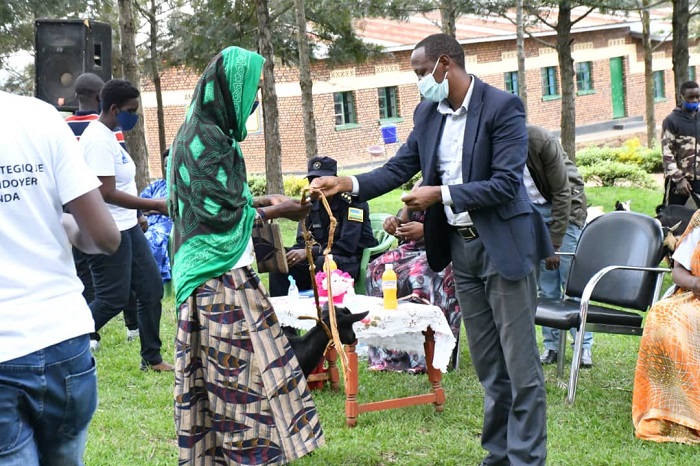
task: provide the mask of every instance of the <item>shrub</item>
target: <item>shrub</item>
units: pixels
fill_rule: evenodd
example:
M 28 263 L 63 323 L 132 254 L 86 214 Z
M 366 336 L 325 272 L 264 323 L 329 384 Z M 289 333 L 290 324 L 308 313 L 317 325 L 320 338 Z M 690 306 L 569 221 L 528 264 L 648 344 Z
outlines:
M 412 189 L 416 182 L 418 182 L 422 177 L 421 171 L 415 175 L 407 182 L 402 185 L 399 189 L 401 189 L 405 191 L 409 191 Z
M 303 178 L 291 175 L 287 175 L 289 176 L 284 176 L 283 186 L 285 195 L 291 198 L 300 198 L 303 189 L 308 186 L 308 182 L 306 178 Z
M 579 167 L 589 167 L 606 161 L 623 163 L 637 166 L 647 173 L 662 172 L 662 157 L 660 148 L 657 146 L 653 148 L 647 148 L 641 144 L 638 138 L 634 138 L 627 141 L 620 147 L 590 147 L 577 152 L 576 158 L 576 162 Z
M 607 147 L 589 147 L 577 152 L 576 157 L 576 163 L 578 167 L 588 167 L 604 161 L 614 161 L 616 158 L 615 149 Z
M 248 177 L 248 182 L 251 192 L 254 197 L 262 196 L 266 194 L 266 180 L 265 176 L 261 175 L 252 175 Z
M 631 183 L 635 187 L 653 188 L 655 186 L 653 178 L 639 166 L 615 161 L 606 160 L 592 165 L 579 167 L 579 170 L 585 182 L 593 181 L 597 181 L 603 186 L 614 186 L 621 182 Z

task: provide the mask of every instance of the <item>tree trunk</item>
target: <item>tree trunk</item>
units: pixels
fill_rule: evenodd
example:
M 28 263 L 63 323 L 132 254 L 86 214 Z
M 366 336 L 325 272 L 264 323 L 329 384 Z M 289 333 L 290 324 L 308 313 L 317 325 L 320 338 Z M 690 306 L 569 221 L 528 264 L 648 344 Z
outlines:
M 121 49 L 124 79 L 129 81 L 140 91 L 140 74 L 135 43 L 135 37 L 137 29 L 132 0 L 118 0 L 119 10 L 119 21 L 121 37 Z M 137 125 L 130 131 L 124 133 L 129 153 L 134 161 L 136 168 L 136 184 L 139 192 L 145 188 L 150 182 L 147 146 L 145 139 L 142 105 L 140 105 L 138 111 L 141 117 Z
M 279 118 L 278 105 L 275 87 L 274 64 L 274 53 L 272 44 L 269 12 L 267 0 L 255 0 L 256 14 L 258 22 L 258 47 L 261 54 L 266 60 L 263 70 L 262 97 L 262 105 L 264 125 L 265 147 L 266 154 L 265 158 L 266 172 L 266 193 L 271 194 L 283 194 L 284 190 L 281 166 L 281 143 L 278 122 Z
M 158 32 L 157 9 L 156 0 L 151 0 L 150 9 L 148 15 L 150 27 L 150 49 L 151 77 L 153 82 L 157 105 L 157 119 L 158 129 L 159 151 L 161 153 L 166 149 L 167 145 L 165 133 L 163 104 L 161 80 L 160 76 L 158 52 L 157 46 L 158 44 Z
M 454 4 L 454 0 L 440 0 L 441 28 L 442 32 L 456 38 L 456 9 Z
M 306 26 L 306 20 L 304 0 L 294 0 L 296 13 L 297 31 L 297 36 L 299 52 L 299 61 L 300 81 L 304 129 L 306 153 L 307 159 L 311 159 L 317 156 L 318 152 L 312 89 L 313 84 L 311 76 L 310 67 L 309 49 Z
M 563 148 L 573 162 L 575 163 L 575 136 L 576 124 L 575 101 L 575 74 L 571 49 L 573 42 L 571 35 L 572 22 L 571 19 L 571 4 L 567 1 L 561 1 L 559 4 L 559 10 L 557 26 L 557 39 L 556 46 L 560 72 L 562 101 L 561 102 L 561 131 L 560 135 Z
M 518 70 L 517 83 L 518 81 L 518 94 L 522 101 L 526 112 L 526 122 L 528 115 L 528 101 L 527 96 L 526 73 L 525 64 L 526 54 L 524 45 L 525 41 L 524 26 L 523 4 L 523 0 L 516 0 L 516 43 Z
M 676 104 L 680 105 L 680 99 L 679 92 L 681 84 L 688 80 L 688 66 L 689 62 L 688 39 L 688 24 L 690 20 L 689 5 L 689 0 L 673 0 L 672 26 L 673 30 L 672 41 L 672 60 L 675 86 L 674 89 Z
M 656 140 L 656 122 L 655 117 L 652 60 L 653 54 L 650 29 L 649 0 L 642 0 L 642 4 L 643 8 L 641 12 L 642 20 L 642 40 L 644 60 L 645 96 L 646 123 L 647 135 L 647 147 L 653 147 Z

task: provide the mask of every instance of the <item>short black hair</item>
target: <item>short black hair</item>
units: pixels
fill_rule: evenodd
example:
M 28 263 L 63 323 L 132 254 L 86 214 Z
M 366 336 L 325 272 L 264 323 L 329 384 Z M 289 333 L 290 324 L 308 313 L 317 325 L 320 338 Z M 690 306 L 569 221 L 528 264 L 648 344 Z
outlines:
M 680 94 L 683 95 L 686 90 L 699 88 L 700 87 L 697 82 L 693 81 L 687 81 L 683 83 L 682 83 L 680 87 Z
M 139 97 L 140 93 L 138 89 L 132 85 L 129 81 L 117 79 L 112 79 L 105 84 L 100 93 L 104 110 L 109 110 L 114 103 L 120 108 L 130 100 Z
M 465 56 L 463 47 L 459 44 L 455 38 L 447 34 L 439 33 L 427 37 L 422 40 L 415 46 L 414 50 L 418 49 L 422 47 L 425 49 L 425 54 L 427 58 L 436 62 L 441 55 L 446 55 L 460 67 L 463 69 L 465 68 Z

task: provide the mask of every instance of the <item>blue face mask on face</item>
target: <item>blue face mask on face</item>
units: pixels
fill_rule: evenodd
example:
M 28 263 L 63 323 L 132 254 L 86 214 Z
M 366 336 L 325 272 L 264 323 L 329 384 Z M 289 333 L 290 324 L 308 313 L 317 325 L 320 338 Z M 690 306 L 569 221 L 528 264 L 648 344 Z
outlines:
M 121 127 L 122 131 L 128 131 L 134 128 L 138 121 L 138 114 L 129 112 L 122 109 L 117 115 L 117 119 L 120 127 Z
M 690 102 L 684 101 L 683 104 L 683 108 L 688 111 L 692 112 L 696 112 L 700 106 L 700 102 Z
M 436 70 L 439 63 L 439 58 L 436 62 L 432 72 L 419 80 L 418 85 L 419 90 L 422 96 L 427 100 L 438 103 L 447 98 L 449 93 L 449 84 L 447 78 L 447 71 L 441 83 L 436 82 L 433 75 Z

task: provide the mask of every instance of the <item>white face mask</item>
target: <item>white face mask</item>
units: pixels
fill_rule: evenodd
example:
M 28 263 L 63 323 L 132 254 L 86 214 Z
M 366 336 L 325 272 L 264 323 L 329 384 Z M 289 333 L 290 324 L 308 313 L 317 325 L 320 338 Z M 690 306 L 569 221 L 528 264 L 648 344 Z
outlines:
M 438 103 L 447 98 L 449 93 L 449 85 L 446 72 L 441 84 L 436 82 L 433 75 L 436 70 L 439 63 L 439 59 L 438 57 L 432 72 L 420 79 L 417 85 L 422 96 L 427 100 Z

